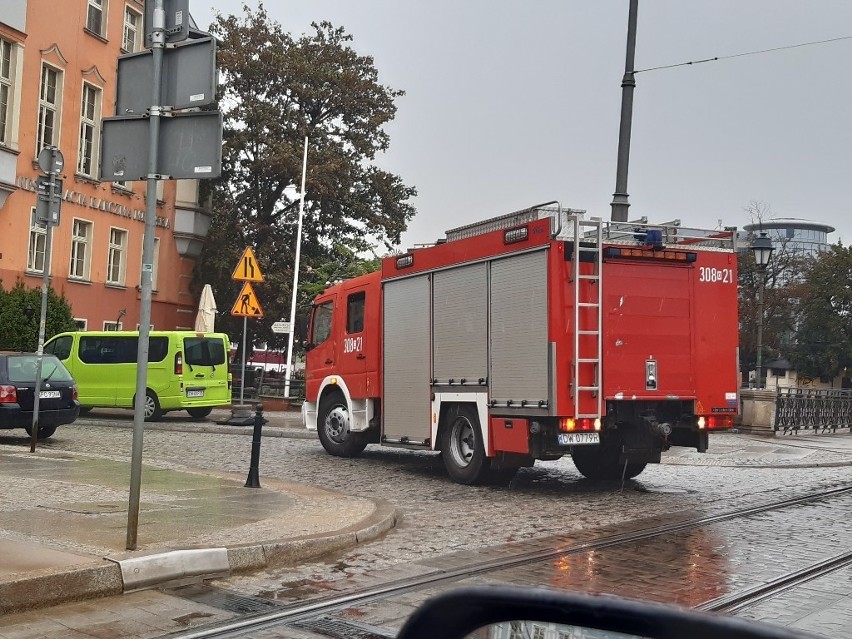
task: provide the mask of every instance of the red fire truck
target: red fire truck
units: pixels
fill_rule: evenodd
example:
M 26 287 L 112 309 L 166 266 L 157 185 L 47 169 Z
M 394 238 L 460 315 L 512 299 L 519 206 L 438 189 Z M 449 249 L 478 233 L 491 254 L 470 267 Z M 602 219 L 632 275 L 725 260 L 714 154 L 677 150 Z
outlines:
M 611 223 L 550 203 L 449 231 L 436 245 L 385 258 L 380 271 L 332 285 L 314 300 L 306 363 L 306 398 L 302 413 L 307 429 L 316 429 L 323 446 L 333 456 L 355 457 L 370 443 L 419 450 L 439 450 L 450 478 L 468 485 L 570 453 L 578 470 L 589 479 L 632 479 L 672 445 L 706 451 L 710 430 L 730 429 L 738 409 L 738 333 L 736 232 L 683 229 L 680 224 Z

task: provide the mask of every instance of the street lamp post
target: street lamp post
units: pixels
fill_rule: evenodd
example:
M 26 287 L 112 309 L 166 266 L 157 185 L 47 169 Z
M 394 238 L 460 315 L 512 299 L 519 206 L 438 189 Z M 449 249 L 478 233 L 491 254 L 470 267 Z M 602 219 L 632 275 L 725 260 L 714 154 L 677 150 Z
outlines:
M 759 237 L 754 240 L 751 247 L 754 257 L 760 279 L 758 292 L 756 362 L 757 388 L 763 388 L 762 361 L 763 321 L 763 315 L 764 293 L 767 267 L 770 261 L 774 247 L 771 240 L 765 232 L 760 232 Z

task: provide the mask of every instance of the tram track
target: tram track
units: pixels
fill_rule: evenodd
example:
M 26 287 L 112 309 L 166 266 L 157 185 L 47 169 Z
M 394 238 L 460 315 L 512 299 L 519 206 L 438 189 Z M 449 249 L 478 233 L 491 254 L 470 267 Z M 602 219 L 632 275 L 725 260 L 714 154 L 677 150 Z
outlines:
M 557 548 L 517 553 L 500 558 L 470 563 L 454 569 L 435 569 L 419 576 L 389 581 L 374 587 L 364 588 L 340 595 L 318 598 L 304 603 L 285 605 L 255 597 L 235 596 L 234 610 L 248 613 L 230 621 L 170 636 L 174 639 L 205 639 L 215 637 L 234 637 L 282 625 L 303 624 L 312 619 L 317 619 L 355 605 L 366 605 L 378 600 L 450 584 L 462 580 L 536 563 L 642 541 L 715 524 L 833 498 L 852 492 L 851 485 L 742 509 L 614 534 Z M 734 612 L 799 584 L 852 564 L 852 553 L 845 553 L 751 589 L 731 594 L 700 605 L 700 609 L 722 612 Z M 228 599 L 228 592 L 205 585 L 207 592 Z M 382 635 L 373 631 L 374 636 Z

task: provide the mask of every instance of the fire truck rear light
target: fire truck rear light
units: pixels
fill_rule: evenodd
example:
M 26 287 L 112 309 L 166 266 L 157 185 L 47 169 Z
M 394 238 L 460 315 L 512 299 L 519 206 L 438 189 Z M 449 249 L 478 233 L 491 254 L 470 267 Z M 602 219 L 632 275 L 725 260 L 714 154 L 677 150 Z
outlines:
M 17 403 L 16 391 L 16 387 L 11 385 L 0 385 L 0 403 Z
M 601 429 L 601 419 L 597 417 L 594 421 L 594 430 L 596 431 L 600 431 Z
M 706 420 L 705 420 L 704 416 L 699 416 L 697 422 L 697 423 L 699 429 L 704 429 L 706 424 Z
M 396 263 L 396 268 L 400 269 L 412 266 L 414 259 L 414 255 L 408 254 L 397 258 Z
M 504 231 L 504 243 L 509 244 L 523 241 L 528 239 L 528 228 L 525 226 Z
M 714 415 L 707 418 L 707 426 L 708 430 L 721 429 L 733 428 L 733 416 L 718 416 Z
M 574 431 L 576 427 L 576 422 L 574 418 L 561 418 L 559 424 L 559 429 L 564 432 Z

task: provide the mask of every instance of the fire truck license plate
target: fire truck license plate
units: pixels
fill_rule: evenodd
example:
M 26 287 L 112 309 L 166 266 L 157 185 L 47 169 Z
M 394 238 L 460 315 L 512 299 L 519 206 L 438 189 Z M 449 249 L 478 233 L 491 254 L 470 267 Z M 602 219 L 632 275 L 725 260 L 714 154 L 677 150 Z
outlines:
M 593 432 L 595 433 L 558 433 L 558 441 L 560 445 L 571 445 L 594 444 L 599 444 L 599 433 Z
M 204 390 L 202 389 L 196 389 L 192 390 L 187 390 L 185 395 L 189 398 L 194 398 L 203 397 L 204 395 Z

